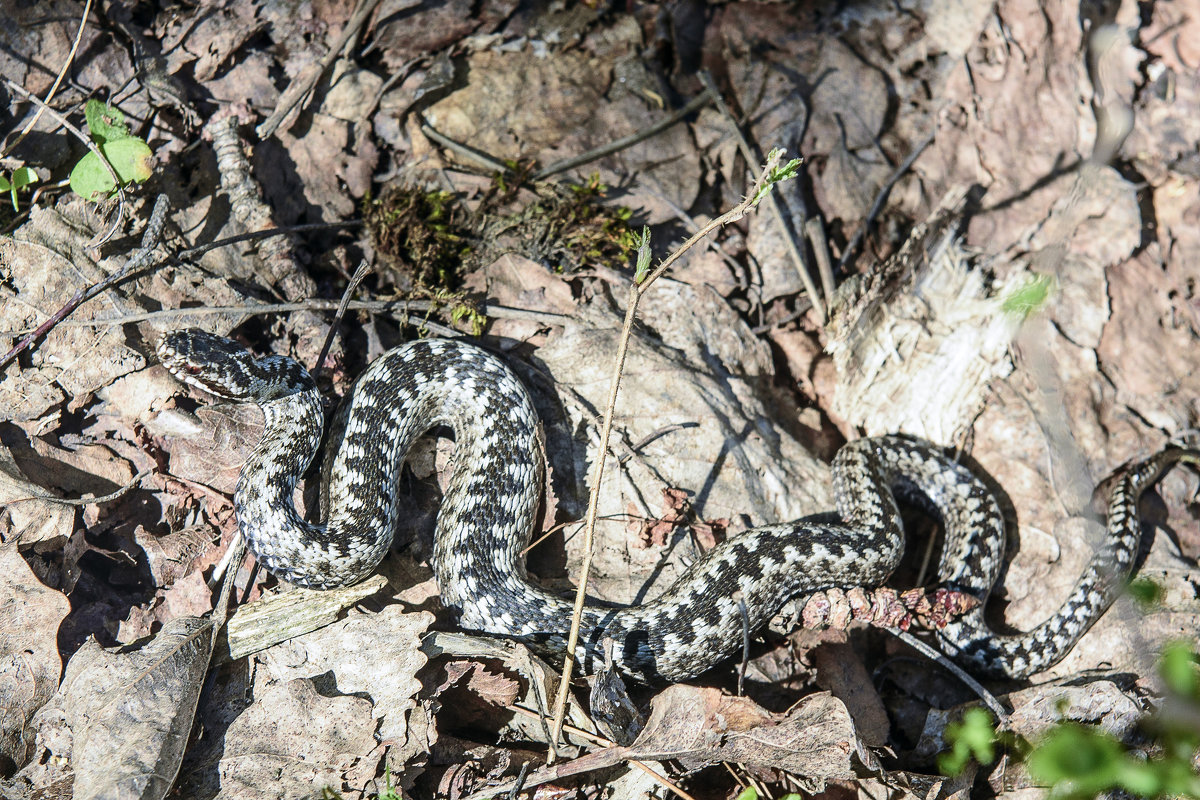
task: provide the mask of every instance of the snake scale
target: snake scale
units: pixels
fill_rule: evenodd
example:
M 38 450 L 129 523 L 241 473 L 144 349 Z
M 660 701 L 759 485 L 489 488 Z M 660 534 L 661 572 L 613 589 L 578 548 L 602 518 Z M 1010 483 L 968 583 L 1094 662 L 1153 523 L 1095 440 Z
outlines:
M 436 526 L 432 565 L 445 605 L 457 610 L 462 629 L 511 637 L 544 651 L 564 651 L 573 603 L 530 582 L 519 554 L 528 543 L 541 490 L 541 461 L 534 408 L 524 385 L 498 358 L 477 347 L 454 340 L 418 340 L 393 349 L 371 364 L 349 391 L 332 425 L 322 470 L 321 523 L 305 522 L 294 509 L 293 490 L 320 447 L 323 424 L 322 404 L 315 382 L 299 364 L 283 356 L 256 357 L 232 341 L 194 329 L 166 334 L 156 350 L 161 363 L 176 377 L 222 398 L 258 403 L 266 416 L 263 435 L 242 469 L 234 500 L 242 535 L 262 566 L 286 582 L 327 589 L 364 580 L 386 553 L 404 506 L 397 480 L 411 443 L 435 425 L 449 425 L 456 441 L 451 471 Z M 1004 519 L 995 497 L 973 473 L 926 442 L 892 436 L 855 440 L 842 447 L 832 463 L 839 524 L 805 521 L 759 527 L 730 538 L 704 554 L 676 583 L 654 600 L 636 607 L 585 606 L 577 657 L 586 667 L 601 664 L 600 642 L 611 636 L 617 667 L 637 679 L 678 681 L 697 675 L 741 648 L 745 611 L 751 630 L 759 628 L 791 597 L 835 587 L 880 585 L 893 572 L 904 550 L 904 536 L 896 499 L 918 498 L 940 518 L 945 536 L 937 576 L 941 585 L 977 596 L 981 604 L 937 632 L 944 649 L 967 669 L 982 675 L 1023 678 L 1058 662 L 1112 603 L 1130 574 L 1141 536 L 1137 499 L 1172 462 L 1198 459 L 1198 452 L 1173 447 L 1127 469 L 1113 489 L 1108 511 L 1108 536 L 1059 610 L 1030 633 L 998 635 L 985 622 L 984 605 L 1004 562 Z

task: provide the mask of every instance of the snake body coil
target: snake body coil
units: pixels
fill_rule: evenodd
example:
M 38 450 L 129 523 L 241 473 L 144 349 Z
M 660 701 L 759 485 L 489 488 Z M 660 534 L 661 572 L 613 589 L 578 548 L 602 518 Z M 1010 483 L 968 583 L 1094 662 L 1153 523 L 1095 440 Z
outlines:
M 279 356 L 256 358 L 232 341 L 193 329 L 166 335 L 158 347 L 159 360 L 177 377 L 222 397 L 258 403 L 266 414 L 264 434 L 243 468 L 235 495 L 236 514 L 248 546 L 267 569 L 289 583 L 328 589 L 365 579 L 388 550 L 403 506 L 397 485 L 401 467 L 412 442 L 435 425 L 449 425 L 456 440 L 451 473 L 436 527 L 432 564 L 445 604 L 458 610 L 462 629 L 511 637 L 548 651 L 565 649 L 572 603 L 529 582 L 520 553 L 529 541 L 540 491 L 541 469 L 536 416 L 525 388 L 507 367 L 484 350 L 453 340 L 420 340 L 392 350 L 371 364 L 347 395 L 333 425 L 323 468 L 321 525 L 301 520 L 292 502 L 294 488 L 321 444 L 321 401 L 314 381 L 296 362 Z M 682 680 L 706 670 L 741 646 L 743 623 L 737 591 L 752 630 L 761 626 L 791 597 L 834 587 L 877 585 L 888 578 L 903 554 L 904 537 L 895 497 L 923 498 L 942 520 L 945 540 L 937 576 L 942 585 L 977 596 L 981 605 L 937 632 L 946 650 L 964 666 L 982 674 L 1024 677 L 1057 663 L 1111 604 L 1129 575 L 1140 539 L 1137 498 L 1174 461 L 1198 457 L 1192 450 L 1170 449 L 1129 469 L 1114 488 L 1109 507 L 1109 536 L 1059 611 L 1028 634 L 998 635 L 987 627 L 983 607 L 1000 570 L 1004 553 L 1004 522 L 995 498 L 975 475 L 928 444 L 896 436 L 852 441 L 839 451 L 832 465 L 840 524 L 798 522 L 753 528 L 711 549 L 663 595 L 639 607 L 585 606 L 577 659 L 595 667 L 604 637 L 616 642 L 614 658 L 621 670 L 642 680 Z

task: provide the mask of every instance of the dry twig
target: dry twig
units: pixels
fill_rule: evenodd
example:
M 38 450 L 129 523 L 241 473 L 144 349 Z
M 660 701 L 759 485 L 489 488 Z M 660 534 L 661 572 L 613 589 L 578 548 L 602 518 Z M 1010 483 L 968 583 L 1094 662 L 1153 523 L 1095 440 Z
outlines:
M 813 281 L 790 226 L 786 222 L 779 200 L 772 191 L 768 198 L 768 204 L 783 236 L 798 274 L 812 303 L 812 307 L 817 315 L 818 324 L 823 325 L 826 319 L 825 307 Z M 740 150 L 748 165 L 762 163 L 762 157 L 745 136 L 725 102 L 707 70 L 702 70 L 699 74 L 708 91 L 714 98 L 718 108 L 726 119 L 737 139 Z
M 604 417 L 584 528 L 583 556 L 571 625 L 564 660 L 564 668 L 555 703 L 552 748 L 560 736 L 574 664 L 574 654 L 579 638 L 579 631 L 594 545 L 594 533 L 598 515 L 599 494 L 611 434 L 617 395 L 639 302 L 652 285 L 684 254 L 710 233 L 718 228 L 741 219 L 761 201 L 773 183 L 779 181 L 778 169 L 783 152 L 777 149 L 771 155 L 747 196 L 734 208 L 709 222 L 645 276 L 635 276 L 635 283 L 630 287 L 625 318 L 618 344 Z
M 48 319 L 19 341 L 0 361 L 0 371 L 22 353 L 83 304 L 97 295 L 133 276 L 144 268 L 156 266 L 158 262 L 150 263 L 150 257 L 154 249 L 159 244 L 169 208 L 169 202 L 166 194 L 160 194 L 157 199 L 149 221 L 143 234 L 142 246 L 133 255 L 122 269 L 86 289 L 81 289 L 61 308 Z
M 294 80 L 283 93 L 270 117 L 257 127 L 256 132 L 261 141 L 271 137 L 282 123 L 294 109 L 301 105 L 327 70 L 340 55 L 346 46 L 361 30 L 363 26 L 378 6 L 381 0 L 361 0 L 338 38 L 318 64 L 312 66 Z
M 893 172 L 881 187 L 867 215 L 848 244 L 839 261 L 838 267 L 839 271 L 844 269 L 859 247 L 865 234 L 881 211 L 882 207 L 894 186 L 912 166 L 920 155 L 933 140 L 937 131 L 936 122 L 925 138 L 920 141 L 905 159 Z
M 93 0 L 86 0 L 80 24 L 70 50 L 52 85 L 45 96 L 41 101 L 36 112 L 33 117 L 23 128 L 15 140 L 1 153 L 0 157 L 12 151 L 26 138 L 46 110 L 73 62 L 81 42 L 83 33 L 86 28 Z

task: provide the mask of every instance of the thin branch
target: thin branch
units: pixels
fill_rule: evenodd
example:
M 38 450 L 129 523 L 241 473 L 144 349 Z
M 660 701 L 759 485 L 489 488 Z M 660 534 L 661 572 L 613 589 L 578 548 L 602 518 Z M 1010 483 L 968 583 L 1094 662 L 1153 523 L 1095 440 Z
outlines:
M 220 239 L 206 244 L 193 246 L 176 254 L 177 260 L 197 256 L 218 248 L 245 241 L 284 235 L 311 230 L 334 229 L 346 228 L 359 226 L 363 224 L 363 220 L 349 220 L 344 222 L 303 224 L 285 227 L 281 227 L 252 231 Z
M 290 303 L 249 304 L 226 306 L 206 306 L 170 309 L 87 320 L 65 320 L 62 324 L 69 326 L 113 326 L 140 322 L 228 314 L 242 314 L 250 316 L 265 315 L 307 310 L 322 311 L 336 310 L 339 303 L 331 300 L 312 299 Z M 444 304 L 421 300 L 390 300 L 386 301 L 350 301 L 347 305 L 347 310 L 361 310 L 373 313 L 407 315 L 409 311 L 428 311 Z M 481 304 L 473 307 L 481 314 L 497 318 L 530 320 L 546 324 L 561 324 L 570 319 L 569 315 L 520 309 L 492 304 Z M 414 324 L 422 323 L 419 318 Z
M 808 239 L 813 251 L 826 300 L 832 303 L 835 290 L 835 283 L 827 241 L 822 220 L 818 215 L 807 220 L 804 226 L 804 232 Z
M 809 297 L 817 317 L 818 324 L 823 326 L 826 320 L 825 308 L 807 267 L 805 260 L 795 240 L 791 227 L 786 223 L 781 204 L 773 191 L 768 198 L 768 204 L 786 243 L 790 257 Z M 717 107 L 725 118 L 737 139 L 740 150 L 748 165 L 761 164 L 763 160 L 762 156 L 746 137 L 722 97 L 711 76 L 707 70 L 701 70 L 699 76 L 716 101 Z
M 709 222 L 664 260 L 640 282 L 630 286 L 625 319 L 618 343 L 594 471 L 584 529 L 583 556 L 561 678 L 555 703 L 551 757 L 562 728 L 573 669 L 594 546 L 594 535 L 598 514 L 599 496 L 610 439 L 618 391 L 639 301 L 659 277 L 663 275 L 675 262 L 711 232 L 722 226 L 741 219 L 762 199 L 764 191 L 768 192 L 783 152 L 778 150 L 773 152 L 746 198 L 731 210 Z
M 50 496 L 28 496 L 5 501 L 6 506 L 24 502 L 39 501 L 74 507 L 103 504 L 118 499 L 139 485 L 143 479 L 153 473 L 155 468 L 149 468 L 140 472 L 129 482 L 109 494 L 97 497 L 85 497 L 77 499 L 61 498 Z
M 165 194 L 159 194 L 143 235 L 141 248 L 133 254 L 122 269 L 88 288 L 78 290 L 67 303 L 33 331 L 20 340 L 0 361 L 1 371 L 21 353 L 43 337 L 56 325 L 86 302 L 102 292 L 126 280 L 148 266 L 156 266 L 147 263 L 153 250 L 159 245 L 170 202 Z
M 360 263 L 348 284 L 338 305 L 334 318 L 330 323 L 327 335 L 314 367 L 317 372 L 321 371 L 341 321 L 344 316 L 351 298 L 361 282 L 366 276 L 370 270 L 369 262 L 364 258 Z
M 108 231 L 102 236 L 88 243 L 88 247 L 96 247 L 108 241 L 115 233 L 123 220 L 125 205 L 125 197 L 122 181 L 109 161 L 95 142 L 61 114 L 47 105 L 40 98 L 4 77 L 4 85 L 37 105 L 72 133 L 96 155 L 114 182 L 118 203 L 116 218 Z
M 613 141 L 605 145 L 582 154 L 555 162 L 537 171 L 531 176 L 533 180 L 543 180 L 552 176 L 610 155 L 651 137 L 674 125 L 689 115 L 709 104 L 716 96 L 711 89 L 706 89 L 683 107 L 662 120 L 642 130 Z
M 937 663 L 955 675 L 969 688 L 977 694 L 992 711 L 1001 725 L 1006 725 L 1008 721 L 1008 714 L 995 696 L 993 695 L 971 676 L 943 654 L 909 633 L 900 629 L 880 626 L 916 650 Z
M 477 162 L 488 169 L 503 174 L 511 174 L 512 170 L 508 166 L 482 151 L 450 138 L 433 128 L 422 116 L 418 115 L 420 122 L 420 130 L 424 135 L 446 148 Z
M 361 0 L 338 38 L 318 64 L 309 69 L 290 84 L 278 101 L 275 111 L 256 130 L 259 139 L 264 140 L 272 136 L 282 123 L 310 94 L 315 86 L 353 37 L 357 35 L 382 0 Z
M 92 4 L 92 0 L 86 0 L 80 24 L 68 55 L 46 95 L 39 105 L 33 117 L 23 128 L 16 139 L 0 155 L 2 157 L 13 151 L 27 136 L 39 120 L 57 91 L 63 79 L 69 70 L 77 53 L 89 17 Z
M 838 267 L 839 271 L 843 271 L 859 247 L 866 232 L 880 212 L 894 186 L 912 166 L 920 155 L 933 140 L 937 132 L 937 125 L 936 120 L 933 127 L 889 177 L 880 189 L 869 212 L 848 244 L 839 261 Z
M 685 800 L 695 800 L 695 798 L 670 780 L 651 769 L 644 761 L 632 759 L 626 762 L 641 770 L 652 777 L 656 781 Z M 562 730 L 607 749 L 620 746 L 614 742 L 605 738 L 571 725 L 564 725 Z M 514 704 L 507 706 L 508 709 L 533 719 L 541 719 L 540 715 L 535 711 Z M 509 789 L 509 781 L 503 785 L 490 788 L 487 792 L 498 793 Z M 481 797 L 493 796 L 484 792 Z M 525 788 L 534 788 L 528 784 Z

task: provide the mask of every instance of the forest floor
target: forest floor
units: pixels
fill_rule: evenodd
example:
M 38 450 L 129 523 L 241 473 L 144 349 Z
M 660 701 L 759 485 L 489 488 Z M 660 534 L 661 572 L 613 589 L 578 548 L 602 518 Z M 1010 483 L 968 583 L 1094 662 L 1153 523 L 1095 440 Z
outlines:
M 547 486 L 528 561 L 540 583 L 573 595 L 586 548 L 582 532 L 641 233 L 648 229 L 652 262 L 684 252 L 642 298 L 629 341 L 600 490 L 588 594 L 623 604 L 660 594 L 703 551 L 746 528 L 835 509 L 828 462 L 843 442 L 863 435 L 908 434 L 960 453 L 997 491 L 1011 527 L 1006 564 L 988 610 L 997 629 L 1030 630 L 1060 606 L 1101 541 L 1109 475 L 1196 432 L 1200 405 L 1200 14 L 1183 3 L 1044 4 L 1028 0 L 571 4 L 393 0 L 102 5 L 59 0 L 16 7 L 0 29 L 0 177 L 15 186 L 0 225 L 0 619 L 0 796 L 188 797 L 729 797 L 1041 796 L 1016 747 L 950 778 L 937 770 L 947 725 L 981 702 L 979 692 L 876 625 L 798 629 L 787 613 L 737 658 L 683 685 L 630 687 L 633 727 L 606 722 L 578 669 L 554 757 L 547 733 L 559 667 L 511 643 L 456 634 L 425 562 L 451 443 L 429 439 L 402 482 L 415 499 L 394 551 L 369 582 L 341 593 L 286 592 L 249 557 L 230 568 L 238 610 L 226 628 L 221 574 L 238 531 L 231 496 L 263 415 L 190 393 L 155 362 L 153 345 L 168 331 L 196 326 L 302 362 L 334 399 L 381 353 L 416 334 L 469 335 L 501 354 L 532 392 L 544 427 Z M 1036 742 L 1063 719 L 1085 723 L 1153 756 L 1156 746 L 1144 717 L 1159 706 L 1158 652 L 1200 629 L 1196 472 L 1175 468 L 1144 499 L 1139 574 L 1158 588 L 1152 603 L 1122 598 L 1060 663 L 1027 681 L 986 682 L 1013 734 Z M 774 148 L 804 163 L 755 210 L 691 247 L 684 240 L 742 200 Z M 108 175 L 89 148 L 102 147 L 127 186 L 97 203 L 71 190 Z M 934 584 L 919 535 L 893 582 Z M 936 522 L 913 514 L 909 527 L 936 542 Z M 297 500 L 311 510 L 320 478 L 312 475 Z

